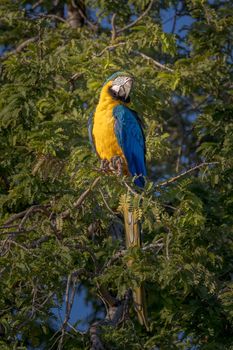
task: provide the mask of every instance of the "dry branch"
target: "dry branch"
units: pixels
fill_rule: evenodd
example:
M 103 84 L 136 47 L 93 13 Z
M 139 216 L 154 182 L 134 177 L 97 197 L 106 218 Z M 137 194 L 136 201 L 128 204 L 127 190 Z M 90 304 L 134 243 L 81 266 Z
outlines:
M 182 177 L 185 176 L 190 173 L 204 166 L 216 165 L 220 162 L 204 162 L 191 168 L 178 175 L 167 180 L 157 184 L 155 187 L 156 188 L 160 187 L 165 186 L 178 180 Z
M 4 231 L 0 232 L 0 235 L 6 235 L 6 234 L 14 236 L 15 235 L 26 233 L 28 233 L 34 231 L 35 231 L 36 227 L 37 226 L 33 226 L 33 227 L 28 228 L 30 229 L 26 229 L 15 231 Z
M 117 215 L 117 212 L 115 212 L 111 209 L 106 200 L 104 194 L 101 189 L 99 189 L 99 193 L 100 193 L 104 203 L 106 207 L 111 214 L 115 216 Z
M 86 22 L 90 27 L 92 30 L 97 31 L 98 27 L 98 24 L 96 23 L 92 23 L 87 17 L 83 11 L 79 8 L 78 11 L 80 15 Z
M 146 10 L 136 19 L 127 25 L 122 28 L 121 28 L 117 30 L 117 34 L 119 34 L 128 29 L 132 27 L 139 22 L 142 18 L 146 16 L 150 10 L 153 4 L 154 0 L 152 0 L 149 4 Z
M 53 14 L 39 14 L 38 16 L 42 18 L 54 19 L 60 21 L 64 23 L 66 23 L 66 20 L 63 18 L 57 15 Z
M 143 251 L 152 251 L 157 255 L 159 252 L 164 246 L 164 238 L 161 238 L 155 242 L 144 246 L 140 248 L 142 252 Z M 106 263 L 103 268 L 103 270 L 114 264 L 117 260 L 121 258 L 126 254 L 127 254 L 128 250 L 124 249 L 117 251 Z
M 92 344 L 90 350 L 104 350 L 105 348 L 101 340 L 101 332 L 102 332 L 101 328 L 104 326 L 116 327 L 126 319 L 127 319 L 128 315 L 128 310 L 129 304 L 131 300 L 131 290 L 128 290 L 125 294 L 124 298 L 123 300 L 118 302 L 118 304 L 114 306 L 109 308 L 108 313 L 105 319 L 94 323 L 91 326 L 89 330 L 90 335 L 91 343 Z
M 49 216 L 50 214 L 44 206 L 42 206 L 36 205 L 38 206 L 33 206 L 29 208 L 23 217 L 18 227 L 20 231 L 21 230 L 22 230 L 24 226 L 24 225 L 29 217 L 30 217 L 31 213 L 36 212 L 44 212 L 46 216 Z
M 65 316 L 61 329 L 61 335 L 59 340 L 58 349 L 58 350 L 62 350 L 63 346 L 63 343 L 66 330 L 68 322 L 69 321 L 71 312 L 73 305 L 76 290 L 76 286 L 77 276 L 74 277 L 72 273 L 70 274 L 69 275 L 67 281 L 65 297 Z M 70 292 L 71 284 L 73 281 L 73 285 L 71 291 L 71 295 L 70 297 Z
M 110 51 L 114 49 L 119 46 L 125 45 L 127 43 L 125 42 L 119 42 L 119 43 L 111 45 L 110 45 L 106 47 L 99 53 L 95 53 L 94 55 L 95 57 L 99 57 L 103 55 L 105 51 Z
M 33 214 L 31 213 L 41 212 L 45 214 L 46 216 L 50 218 L 52 224 L 52 220 L 54 220 L 53 213 L 49 212 L 47 208 L 51 208 L 51 204 L 46 204 L 48 205 L 35 205 L 19 213 L 17 213 L 11 216 L 4 224 L 5 225 L 0 226 L 0 230 L 2 229 L 5 231 L 0 232 L 0 235 L 10 234 L 13 235 L 21 234 L 30 232 L 36 229 L 36 227 L 35 226 L 24 230 L 24 226 L 29 217 Z M 88 189 L 84 191 L 78 199 L 74 202 L 73 207 L 77 210 L 82 204 L 86 198 L 91 192 L 93 188 L 97 185 L 101 178 L 102 177 L 97 177 L 89 187 Z M 65 219 L 69 217 L 72 210 L 68 209 L 67 209 L 60 214 L 61 219 Z M 13 223 L 22 218 L 21 222 L 18 224 L 14 224 L 13 226 Z M 10 228 L 18 228 L 18 230 L 11 231 L 7 230 Z M 53 225 L 51 225 L 52 229 L 57 228 Z
M 101 177 L 99 175 L 99 177 L 94 180 L 94 181 L 87 190 L 84 191 L 78 199 L 74 202 L 73 207 L 76 209 L 78 209 L 82 204 L 86 198 L 90 193 L 93 189 L 98 183 L 100 181 Z M 69 210 L 71 209 L 68 209 L 66 210 L 60 214 L 60 217 L 63 219 L 65 219 L 70 216 L 71 211 Z
M 151 57 L 150 57 L 143 53 L 139 51 L 133 51 L 134 54 L 139 55 L 145 59 L 146 59 L 154 64 L 155 66 L 160 68 L 161 69 L 166 70 L 170 72 L 174 72 L 174 70 L 162 64 Z
M 44 0 L 40 0 L 38 1 L 34 4 L 32 5 L 31 10 L 33 10 L 37 8 L 39 6 L 43 4 Z
M 112 34 L 112 39 L 111 37 L 112 43 L 115 39 L 117 34 L 116 26 L 115 23 L 116 13 L 114 13 L 111 20 Z
M 28 215 L 28 212 L 31 213 L 33 212 L 44 211 L 51 206 L 49 205 L 51 204 L 46 204 L 48 205 L 35 205 L 19 213 L 13 215 L 6 221 L 4 225 L 0 227 L 0 229 L 3 228 L 7 228 L 5 227 L 11 224 L 15 221 L 19 219 Z
M 8 52 L 4 55 L 4 59 L 5 58 L 14 54 L 16 54 L 20 52 L 24 49 L 31 43 L 35 42 L 35 41 L 39 40 L 39 36 L 35 36 L 35 37 L 30 38 L 24 41 L 20 44 L 13 50 L 9 52 Z

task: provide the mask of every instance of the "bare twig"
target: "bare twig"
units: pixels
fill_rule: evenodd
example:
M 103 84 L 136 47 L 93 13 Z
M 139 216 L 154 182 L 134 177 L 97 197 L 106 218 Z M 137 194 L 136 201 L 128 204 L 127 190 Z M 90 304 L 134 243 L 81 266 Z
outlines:
M 24 226 L 25 223 L 33 211 L 34 212 L 44 212 L 46 216 L 49 216 L 50 214 L 47 210 L 43 205 L 35 205 L 37 206 L 33 206 L 28 209 L 20 223 L 18 227 L 20 231 L 21 230 L 22 230 Z
M 80 78 L 85 74 L 81 72 L 76 72 L 78 73 L 74 73 L 71 77 L 68 82 L 70 82 L 70 83 L 75 81 Z
M 27 243 L 27 248 L 35 248 L 39 247 L 42 243 L 46 242 L 53 237 L 51 236 L 53 235 L 45 235 L 47 236 L 43 236 L 38 239 L 37 239 L 33 241 L 28 244 Z
M 92 29 L 95 31 L 98 29 L 98 24 L 97 22 L 93 23 L 89 20 L 85 13 L 85 5 L 82 9 L 82 3 L 81 6 L 76 2 L 72 0 L 71 0 L 71 4 L 74 10 L 75 9 L 77 11 L 81 18 L 85 20 L 85 21 L 91 28 Z
M 34 4 L 32 5 L 31 10 L 33 10 L 37 8 L 38 6 L 42 5 L 43 1 L 44 0 L 40 0 L 38 1 Z
M 123 183 L 130 192 L 135 195 L 136 195 L 140 194 L 135 190 L 124 180 L 122 181 Z
M 32 228 L 16 231 L 4 231 L 0 232 L 0 235 L 4 235 L 7 234 L 15 236 L 13 235 L 15 235 L 27 233 L 34 231 L 36 228 L 36 226 L 35 226 L 31 227 Z
M 173 72 L 174 70 L 162 64 L 151 57 L 150 57 L 143 53 L 139 51 L 133 51 L 134 54 L 139 55 L 144 58 L 153 63 L 155 66 L 160 68 L 161 69 L 166 70 L 170 72 Z
M 114 49 L 119 46 L 124 45 L 127 43 L 125 42 L 119 42 L 119 43 L 111 45 L 110 45 L 106 47 L 99 53 L 95 53 L 94 55 L 95 57 L 99 57 L 103 55 L 105 51 L 110 51 Z
M 66 330 L 67 324 L 70 318 L 70 314 L 72 309 L 73 304 L 76 290 L 76 283 L 77 277 L 74 277 L 72 273 L 68 276 L 65 296 L 65 317 L 62 326 L 61 331 L 61 335 L 59 340 L 58 349 L 59 350 L 61 350 L 63 346 L 63 343 Z M 73 284 L 71 292 L 71 296 L 70 297 L 70 292 L 71 282 L 73 282 Z
M 80 198 L 74 203 L 74 207 L 76 208 L 80 206 L 80 203 L 81 205 L 83 201 L 86 197 L 93 189 L 98 183 L 100 181 L 101 177 L 97 177 L 99 178 L 96 178 L 88 189 L 84 192 L 82 196 L 80 196 Z
M 67 325 L 77 334 L 84 335 L 88 333 L 85 331 L 81 332 L 83 331 L 80 331 L 73 327 L 73 325 L 68 322 L 67 321 Z
M 105 319 L 94 323 L 91 326 L 89 330 L 92 345 L 90 349 L 91 350 L 105 350 L 105 348 L 100 338 L 102 325 L 103 326 L 105 326 L 116 327 L 126 319 L 128 315 L 127 314 L 128 306 L 131 300 L 131 292 L 132 291 L 128 290 L 125 294 L 124 298 L 122 301 L 118 301 L 118 304 L 113 306 L 109 308 L 108 313 Z
M 18 224 L 9 225 L 5 225 L 5 224 L 1 226 L 0 225 L 0 229 L 5 229 L 14 228 L 18 227 Z
M 77 291 L 76 284 L 79 277 L 84 274 L 84 275 L 88 272 L 83 268 L 81 268 L 69 274 L 67 280 L 65 296 L 65 316 L 60 329 L 54 333 L 50 340 L 54 339 L 56 337 L 59 332 L 61 332 L 61 334 L 57 337 L 52 345 L 51 344 L 50 350 L 54 348 L 55 344 L 58 343 L 58 347 L 57 348 L 61 350 L 63 347 L 64 337 L 67 332 L 67 326 L 73 328 L 71 329 L 75 330 L 73 326 L 69 323 L 71 311 L 72 311 L 73 304 L 76 291 Z M 85 332 L 82 333 L 76 330 L 76 333 L 83 334 L 87 333 Z M 71 291 L 71 296 L 70 293 L 71 284 L 73 282 L 72 290 Z M 61 319 L 61 315 L 60 317 L 60 321 Z
M 6 221 L 4 225 L 0 227 L 0 229 L 2 229 L 5 231 L 0 232 L 0 235 L 6 235 L 4 234 L 14 235 L 26 233 L 30 232 L 35 230 L 36 227 L 32 227 L 27 229 L 24 229 L 24 225 L 26 221 L 32 213 L 38 212 L 42 212 L 47 216 L 51 216 L 47 209 L 51 207 L 51 203 L 46 205 L 35 205 L 19 213 L 13 215 Z M 76 210 L 77 209 L 81 206 L 83 202 L 97 184 L 100 181 L 101 177 L 97 177 L 93 182 L 87 190 L 83 192 L 79 198 L 74 202 L 73 206 Z M 64 211 L 60 214 L 60 218 L 64 219 L 68 218 L 70 215 L 71 211 L 72 210 L 68 209 Z M 12 223 L 22 218 L 21 222 L 17 225 L 12 225 Z M 13 231 L 9 231 L 8 228 L 18 228 L 18 230 Z M 42 244 L 43 240 L 38 242 L 38 244 Z
M 2 257 L 7 254 L 10 249 L 9 244 L 8 246 L 5 250 L 5 246 L 6 247 L 9 240 L 9 238 L 10 240 L 12 236 L 10 235 L 9 235 L 2 241 L 1 242 L 2 245 L 0 251 L 0 256 Z
M 29 211 L 35 211 L 33 212 L 45 210 L 51 206 L 52 205 L 48 204 L 46 205 L 35 205 L 19 213 L 13 215 L 6 221 L 4 225 L 0 227 L 0 228 L 4 228 L 4 226 L 12 224 L 15 221 L 25 216 L 28 212 Z M 32 210 L 31 209 L 32 207 Z
M 160 187 L 165 186 L 176 181 L 182 177 L 185 176 L 190 173 L 204 166 L 207 166 L 219 164 L 219 162 L 204 162 L 200 164 L 193 167 L 178 175 L 167 180 L 157 184 L 155 187 L 156 188 Z
M 90 349 L 91 350 L 105 350 L 105 349 L 100 339 L 100 327 L 102 322 L 100 321 L 99 321 L 92 324 L 89 330 L 90 334 L 90 338 L 92 345 Z
M 110 207 L 107 202 L 103 193 L 101 189 L 99 189 L 99 191 L 103 200 L 104 203 L 109 212 L 113 215 L 116 216 L 116 214 Z
M 128 29 L 132 27 L 139 22 L 142 18 L 146 16 L 150 10 L 153 4 L 154 0 L 151 0 L 146 10 L 136 19 L 127 25 L 122 28 L 121 28 L 117 30 L 117 34 L 119 34 Z
M 32 253 L 29 249 L 24 246 L 13 240 L 9 239 L 8 242 L 10 244 L 12 244 L 20 248 L 28 253 L 32 256 L 37 257 L 36 255 Z
M 44 300 L 41 304 L 40 302 L 40 305 L 36 308 L 41 309 L 48 301 L 55 293 L 56 292 L 52 292 L 50 291 L 48 295 Z
M 169 232 L 166 238 L 165 253 L 166 251 L 166 259 L 168 260 L 170 259 L 169 252 L 169 244 L 171 240 L 172 234 Z
M 75 81 L 82 77 L 84 73 L 74 73 L 68 81 L 70 84 L 70 90 L 73 91 L 74 91 L 75 87 Z
M 43 18 L 47 18 L 54 19 L 60 21 L 64 23 L 66 23 L 66 20 L 63 18 L 57 15 L 53 14 L 40 14 L 37 16 Z
M 30 38 L 24 41 L 15 48 L 15 49 L 8 52 L 6 52 L 6 54 L 2 57 L 5 58 L 6 58 L 14 54 L 16 54 L 20 52 L 24 49 L 31 43 L 37 41 L 39 38 L 39 36 L 35 36 L 35 37 Z
M 114 13 L 111 19 L 112 34 L 111 41 L 113 42 L 115 40 L 116 36 L 117 32 L 116 34 L 116 24 L 115 26 L 116 13 Z
M 78 199 L 74 202 L 73 207 L 76 209 L 78 209 L 82 204 L 86 198 L 90 193 L 93 189 L 98 183 L 100 181 L 101 177 L 100 176 L 96 178 L 87 190 L 84 191 Z M 66 210 L 60 214 L 60 216 L 63 220 L 64 219 L 70 216 L 70 209 L 68 209 Z
M 116 305 L 118 302 L 118 300 L 110 294 L 110 293 L 105 286 L 101 285 L 100 286 L 97 282 L 98 291 L 98 295 L 105 305 L 107 312 L 108 307 L 112 307 Z
M 97 23 L 92 23 L 87 17 L 83 11 L 79 8 L 78 11 L 80 15 L 86 22 L 90 27 L 90 28 L 95 31 L 99 28 L 98 27 Z
M 155 251 L 156 255 L 161 249 L 162 247 L 163 249 L 164 243 L 164 239 L 163 237 L 159 239 L 153 243 L 146 245 L 144 245 L 141 249 L 142 251 L 146 251 L 150 250 Z
M 28 209 L 25 210 L 19 213 L 17 213 L 13 215 L 7 220 L 3 226 L 1 226 L 1 228 L 5 228 L 4 227 L 9 225 L 20 218 L 21 218 L 27 213 Z
M 144 246 L 140 248 L 142 252 L 143 251 L 152 251 L 157 255 L 159 252 L 164 246 L 164 238 L 160 238 L 155 242 Z M 107 268 L 114 264 L 115 262 L 126 254 L 127 254 L 128 250 L 124 249 L 118 251 L 110 258 L 112 259 L 108 260 L 104 266 L 102 271 Z

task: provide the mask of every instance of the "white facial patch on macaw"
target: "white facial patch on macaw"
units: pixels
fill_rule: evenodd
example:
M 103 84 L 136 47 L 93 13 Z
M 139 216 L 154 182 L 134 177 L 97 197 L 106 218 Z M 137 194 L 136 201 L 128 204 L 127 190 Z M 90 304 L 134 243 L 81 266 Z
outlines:
M 127 77 L 121 76 L 119 77 L 118 77 L 113 81 L 111 89 L 120 97 L 125 97 L 123 98 L 127 99 L 131 90 L 133 82 L 133 80 L 131 77 Z

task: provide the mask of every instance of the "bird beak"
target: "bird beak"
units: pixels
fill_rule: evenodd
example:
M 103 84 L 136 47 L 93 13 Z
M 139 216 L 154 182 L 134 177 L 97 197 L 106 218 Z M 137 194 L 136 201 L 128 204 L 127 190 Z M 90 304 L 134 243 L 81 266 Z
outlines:
M 111 91 L 113 91 L 115 96 L 118 98 L 123 98 L 125 101 L 128 98 L 132 88 L 133 82 L 133 78 L 128 76 L 122 76 L 118 77 L 112 82 Z
M 127 99 L 129 95 L 132 88 L 133 83 L 133 79 L 130 77 L 128 77 L 123 86 L 123 87 L 125 94 L 125 99 Z

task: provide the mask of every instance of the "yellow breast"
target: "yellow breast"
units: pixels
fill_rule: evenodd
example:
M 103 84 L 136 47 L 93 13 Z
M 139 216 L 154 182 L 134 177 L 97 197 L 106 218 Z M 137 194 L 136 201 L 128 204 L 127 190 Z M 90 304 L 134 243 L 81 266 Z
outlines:
M 100 99 L 98 104 L 94 115 L 93 126 L 93 133 L 96 150 L 99 155 L 101 159 L 106 159 L 110 161 L 111 158 L 115 156 L 121 156 L 123 159 L 124 157 L 123 153 L 118 143 L 114 130 L 114 125 L 113 108 L 120 103 L 114 99 L 109 95 L 108 90 L 109 86 L 111 86 L 111 82 L 108 82 L 103 88 L 101 92 Z

